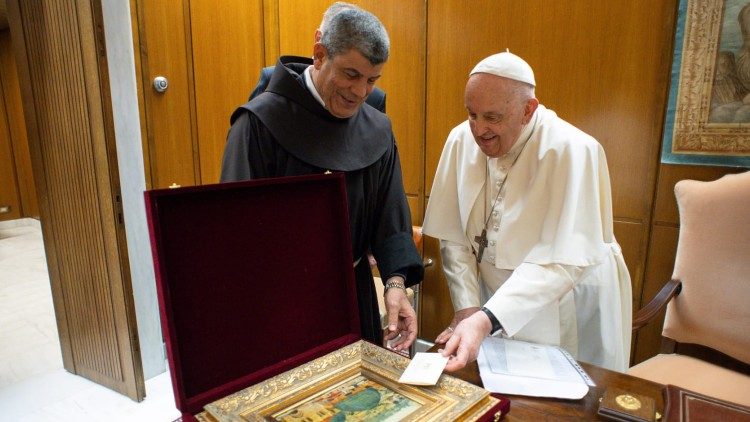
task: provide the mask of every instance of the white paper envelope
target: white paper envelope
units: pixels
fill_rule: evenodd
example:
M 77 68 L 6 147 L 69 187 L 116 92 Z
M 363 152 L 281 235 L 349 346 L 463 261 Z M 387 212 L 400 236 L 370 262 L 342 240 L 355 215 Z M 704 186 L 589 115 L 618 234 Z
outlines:
M 449 357 L 444 357 L 439 353 L 417 353 L 404 371 L 399 380 L 402 383 L 416 385 L 435 385 L 443 371 L 448 361 Z

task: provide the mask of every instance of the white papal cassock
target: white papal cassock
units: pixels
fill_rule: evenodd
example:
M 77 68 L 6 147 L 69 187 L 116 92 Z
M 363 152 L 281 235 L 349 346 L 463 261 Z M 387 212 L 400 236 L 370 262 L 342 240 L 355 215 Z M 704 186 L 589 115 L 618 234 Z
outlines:
M 454 128 L 448 136 L 436 173 L 423 225 L 423 233 L 441 240 L 442 261 L 455 310 L 484 305 L 494 313 L 504 328 L 505 335 L 517 339 L 562 346 L 579 360 L 621 371 L 628 367 L 631 335 L 632 305 L 630 276 L 613 233 L 610 181 L 604 150 L 595 139 L 559 118 L 554 112 L 540 105 L 512 148 L 505 156 L 488 159 L 475 143 L 467 120 Z M 479 265 L 476 261 L 474 237 L 480 234 L 487 218 L 488 246 Z

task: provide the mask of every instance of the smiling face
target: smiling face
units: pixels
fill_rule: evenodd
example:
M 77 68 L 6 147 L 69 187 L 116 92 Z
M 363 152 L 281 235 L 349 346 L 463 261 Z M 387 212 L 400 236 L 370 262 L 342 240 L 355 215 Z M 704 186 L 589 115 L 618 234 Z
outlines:
M 312 72 L 313 83 L 330 113 L 339 118 L 347 118 L 354 115 L 374 88 L 376 82 L 380 77 L 384 63 L 373 65 L 357 49 L 350 49 L 348 52 L 331 57 L 321 43 L 316 43 L 314 49 L 314 68 Z
M 465 93 L 465 104 L 472 133 L 477 144 L 484 154 L 490 157 L 498 157 L 507 153 L 516 142 L 524 126 L 528 123 L 539 103 L 525 87 L 523 83 L 506 78 L 484 73 L 478 73 L 471 76 L 467 83 Z

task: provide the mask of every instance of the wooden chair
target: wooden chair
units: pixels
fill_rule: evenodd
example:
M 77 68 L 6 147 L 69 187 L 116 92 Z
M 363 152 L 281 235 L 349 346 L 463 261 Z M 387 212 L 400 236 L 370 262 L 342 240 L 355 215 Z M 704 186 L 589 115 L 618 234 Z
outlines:
M 684 180 L 677 183 L 675 189 L 680 218 L 680 229 L 673 278 L 651 302 L 634 316 L 633 329 L 637 330 L 658 314 L 665 303 L 667 308 L 662 334 L 663 338 L 661 353 L 629 369 L 629 374 L 661 383 L 674 385 L 703 394 L 750 407 L 750 171 L 735 175 L 728 175 L 711 182 Z

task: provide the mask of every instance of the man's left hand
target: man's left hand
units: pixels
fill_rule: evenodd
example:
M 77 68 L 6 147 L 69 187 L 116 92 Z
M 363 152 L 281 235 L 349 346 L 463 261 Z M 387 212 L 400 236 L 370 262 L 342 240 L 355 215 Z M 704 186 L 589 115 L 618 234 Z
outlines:
M 387 332 L 384 339 L 386 346 L 390 340 L 398 339 L 390 346 L 393 350 L 398 351 L 407 350 L 415 340 L 417 335 L 417 318 L 414 310 L 408 299 L 405 289 L 393 287 L 386 290 L 384 295 L 384 299 L 388 320 Z M 393 277 L 387 281 L 396 280 L 403 281 L 402 277 Z

